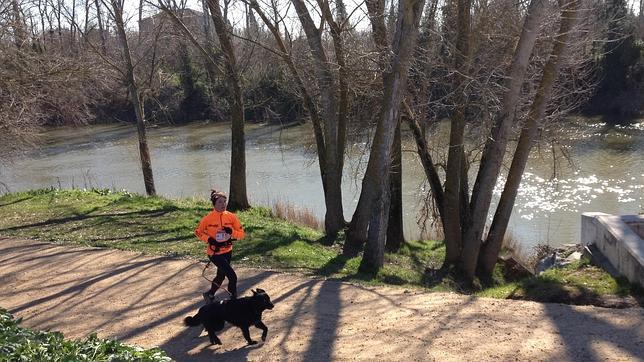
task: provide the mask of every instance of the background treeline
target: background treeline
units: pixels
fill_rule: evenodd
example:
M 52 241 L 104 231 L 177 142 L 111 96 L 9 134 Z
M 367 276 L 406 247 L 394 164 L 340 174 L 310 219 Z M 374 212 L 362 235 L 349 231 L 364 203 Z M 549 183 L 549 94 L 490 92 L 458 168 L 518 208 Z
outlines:
M 117 58 L 120 47 L 109 7 L 100 1 L 90 0 L 49 1 L 45 0 L 1 0 L 0 5 L 1 110 L 4 126 L 16 118 L 12 111 L 31 113 L 21 115 L 24 124 L 31 117 L 40 123 L 56 125 L 83 122 L 135 122 L 135 114 L 126 84 L 112 75 L 106 60 L 110 55 Z M 127 28 L 132 53 L 137 63 L 135 71 L 141 88 L 147 122 L 176 124 L 197 120 L 228 120 L 230 111 L 223 71 L 209 65 L 176 25 L 152 3 L 141 2 L 128 19 Z M 594 10 L 600 12 L 598 28 L 606 29 L 586 49 L 593 80 L 597 85 L 592 97 L 576 104 L 575 110 L 591 115 L 609 115 L 621 119 L 641 116 L 642 88 L 644 81 L 644 61 L 642 55 L 644 24 L 641 7 L 634 14 L 632 4 L 622 0 L 598 1 Z M 230 25 L 234 33 L 233 42 L 240 61 L 244 94 L 246 120 L 252 122 L 300 122 L 306 118 L 301 94 L 279 57 L 262 45 L 274 43 L 268 30 L 260 24 L 243 1 L 225 3 L 238 20 L 230 19 Z M 367 121 L 378 98 L 379 84 L 371 79 L 377 55 L 372 51 L 370 29 L 354 15 L 354 25 L 345 33 L 351 82 L 350 100 L 352 121 Z M 455 0 L 428 3 L 424 19 L 425 31 L 421 36 L 436 38 L 432 51 L 436 62 L 449 61 L 449 49 L 455 38 Z M 508 29 L 503 27 L 504 17 L 508 10 L 502 1 L 483 1 L 478 6 L 489 8 L 474 21 L 489 42 L 473 39 L 480 47 L 501 46 Z M 173 3 L 175 11 L 200 42 L 218 42 L 209 23 L 207 12 L 188 9 L 186 4 Z M 445 96 L 452 93 L 453 84 L 445 79 L 450 70 L 433 64 L 427 100 L 435 105 Z M 295 21 L 283 24 L 290 50 L 297 64 L 311 63 L 305 40 Z M 395 7 L 389 1 L 386 22 L 395 22 Z M 446 116 L 449 112 L 443 107 L 432 107 L 433 116 Z M 329 37 L 325 37 L 325 46 L 333 50 Z M 315 75 L 305 74 L 304 79 L 310 81 Z M 495 60 L 480 57 L 478 62 Z M 486 67 L 499 65 L 487 62 Z
M 644 22 L 643 2 L 639 1 L 639 9 L 636 14 L 632 10 L 633 3 L 629 3 L 624 0 L 615 0 L 603 3 L 600 8 L 602 21 L 606 23 L 606 31 L 605 36 L 597 40 L 593 46 L 599 50 L 593 61 L 597 86 L 593 95 L 582 107 L 582 112 L 587 115 L 604 115 L 609 122 L 616 122 L 627 121 L 634 118 L 642 117 L 644 82 L 644 60 L 643 56 Z

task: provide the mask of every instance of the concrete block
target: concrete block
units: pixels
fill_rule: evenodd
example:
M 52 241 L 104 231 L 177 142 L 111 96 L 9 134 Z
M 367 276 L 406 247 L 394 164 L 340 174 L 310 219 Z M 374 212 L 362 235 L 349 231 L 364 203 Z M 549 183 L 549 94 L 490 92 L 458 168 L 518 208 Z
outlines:
M 639 230 L 644 227 L 644 215 L 629 215 L 619 216 L 596 212 L 582 213 L 582 220 L 581 241 L 583 245 L 594 245 L 598 251 L 602 253 L 614 268 L 631 282 L 644 287 L 644 241 L 641 236 Z

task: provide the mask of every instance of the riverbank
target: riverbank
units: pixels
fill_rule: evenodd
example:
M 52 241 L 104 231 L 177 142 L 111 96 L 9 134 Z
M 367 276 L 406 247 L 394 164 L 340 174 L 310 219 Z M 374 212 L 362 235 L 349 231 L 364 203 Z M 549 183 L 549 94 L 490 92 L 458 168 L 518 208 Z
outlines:
M 134 251 L 150 254 L 205 260 L 203 246 L 194 236 L 194 228 L 200 218 L 210 210 L 210 204 L 204 200 L 145 197 L 125 192 L 113 192 L 109 190 L 62 190 L 48 189 L 0 196 L 0 235 L 35 239 L 48 242 Z M 320 232 L 273 217 L 271 211 L 265 208 L 255 208 L 238 214 L 248 236 L 235 245 L 234 265 L 298 273 L 309 276 L 328 278 L 366 285 L 396 285 L 420 290 L 462 292 L 458 281 L 448 275 L 438 280 L 427 271 L 440 268 L 444 257 L 443 243 L 433 241 L 410 241 L 397 253 L 386 253 L 385 265 L 377 275 L 358 273 L 359 257 L 347 258 L 341 255 L 342 237 L 335 246 L 327 247 L 318 242 L 323 236 Z M 494 287 L 475 291 L 474 295 L 504 299 L 509 298 L 572 304 L 588 304 L 612 307 L 627 307 L 642 304 L 644 292 L 622 280 L 615 280 L 602 270 L 582 261 L 569 265 L 564 268 L 551 270 L 537 277 L 515 277 L 500 264 L 496 270 Z

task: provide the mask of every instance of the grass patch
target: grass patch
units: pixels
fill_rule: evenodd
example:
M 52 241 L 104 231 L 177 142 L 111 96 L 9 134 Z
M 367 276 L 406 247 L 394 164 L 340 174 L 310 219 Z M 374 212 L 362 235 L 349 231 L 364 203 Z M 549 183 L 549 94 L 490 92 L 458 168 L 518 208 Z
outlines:
M 595 305 L 607 307 L 630 307 L 638 305 L 644 305 L 644 290 L 630 283 L 624 278 L 614 278 L 597 266 L 591 265 L 589 261 L 583 259 L 560 268 L 552 268 L 537 276 L 523 279 L 519 281 L 499 285 L 481 292 L 480 295 L 489 297 L 531 300 L 541 302 L 549 302 L 582 305 Z
M 194 236 L 194 230 L 200 219 L 211 210 L 211 203 L 205 200 L 187 199 L 172 200 L 159 197 L 148 197 L 122 192 L 112 192 L 108 190 L 66 190 L 48 189 L 9 194 L 0 197 L 0 235 L 30 238 L 62 244 L 69 244 L 136 251 L 158 255 L 183 256 L 206 260 L 204 244 Z M 237 214 L 246 232 L 245 239 L 236 243 L 233 255 L 235 265 L 283 270 L 294 270 L 302 273 L 330 278 L 373 284 L 390 284 L 416 286 L 423 286 L 424 271 L 427 265 L 440 265 L 444 256 L 444 248 L 442 243 L 430 241 L 413 241 L 404 245 L 399 253 L 386 253 L 385 265 L 377 275 L 358 273 L 360 257 L 348 258 L 341 255 L 342 234 L 335 246 L 325 246 L 318 242 L 324 236 L 321 232 L 311 228 L 295 224 L 274 216 L 273 212 L 267 208 L 255 207 Z
M 167 199 L 106 190 L 64 190 L 48 189 L 9 194 L 0 197 L 0 235 L 29 238 L 58 243 L 130 250 L 159 255 L 181 256 L 206 260 L 204 244 L 194 236 L 194 230 L 200 219 L 212 209 L 209 201 L 194 199 Z M 358 272 L 360 257 L 349 258 L 341 254 L 342 233 L 334 246 L 324 246 L 319 242 L 324 235 L 319 231 L 274 217 L 271 209 L 256 207 L 237 214 L 246 232 L 246 238 L 236 243 L 233 255 L 234 265 L 282 270 L 292 270 L 310 275 L 369 284 L 389 284 L 423 288 L 436 291 L 461 291 L 459 279 L 438 270 L 445 256 L 444 244 L 434 241 L 412 241 L 405 243 L 397 253 L 385 253 L 385 266 L 375 275 Z M 642 304 L 642 291 L 623 280 L 615 280 L 602 270 L 582 261 L 560 269 L 552 269 L 542 275 L 514 281 L 505 281 L 502 264 L 495 271 L 495 286 L 475 292 L 479 296 L 581 304 L 602 304 L 602 299 L 632 296 Z
M 59 332 L 47 332 L 35 331 L 19 326 L 20 320 L 15 320 L 11 314 L 5 310 L 0 308 L 0 361 L 127 361 L 150 362 L 163 362 L 172 361 L 163 351 L 157 348 L 146 350 L 142 348 L 129 346 L 116 341 L 99 339 L 94 333 L 83 340 L 65 340 L 63 334 Z

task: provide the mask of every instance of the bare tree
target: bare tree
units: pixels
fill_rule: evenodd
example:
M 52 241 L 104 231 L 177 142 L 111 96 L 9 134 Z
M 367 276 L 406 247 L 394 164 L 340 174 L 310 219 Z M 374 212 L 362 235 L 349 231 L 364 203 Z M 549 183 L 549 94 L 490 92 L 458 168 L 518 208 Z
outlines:
M 38 26 L 27 9 L 30 4 L 24 4 L 13 0 L 0 3 L 0 80 L 0 163 L 7 162 L 25 150 L 38 146 L 39 128 L 47 123 L 58 124 L 83 124 L 91 115 L 90 106 L 96 94 L 93 86 L 102 75 L 99 69 L 90 73 L 87 59 L 47 53 L 42 46 Z M 46 11 L 44 6 L 39 11 Z M 28 17 L 30 22 L 25 22 Z
M 250 207 L 247 196 L 246 175 L 245 142 L 244 125 L 245 121 L 243 91 L 243 87 L 235 53 L 235 49 L 231 37 L 232 29 L 229 29 L 228 21 L 224 16 L 218 0 L 207 0 L 207 5 L 219 42 L 222 61 L 218 62 L 218 54 L 214 53 L 206 33 L 207 44 L 202 45 L 185 25 L 176 13 L 183 10 L 175 6 L 169 1 L 159 0 L 157 6 L 163 11 L 202 54 L 207 62 L 207 68 L 211 68 L 209 73 L 214 73 L 214 69 L 221 66 L 227 83 L 231 89 L 229 100 L 231 107 L 231 117 L 232 141 L 230 179 L 229 206 L 230 210 L 244 210 Z
M 326 241 L 332 244 L 338 231 L 346 226 L 343 215 L 341 182 L 343 171 L 349 102 L 349 87 L 350 77 L 347 69 L 344 34 L 349 23 L 348 17 L 343 9 L 334 14 L 327 0 L 317 1 L 317 10 L 322 18 L 320 28 L 315 24 L 306 4 L 298 0 L 291 1 L 295 8 L 301 23 L 313 62 L 313 78 L 315 85 L 311 86 L 307 78 L 307 70 L 294 58 L 291 46 L 292 41 L 277 1 L 272 0 L 268 3 L 260 3 L 255 0 L 249 0 L 250 6 L 262 20 L 274 38 L 274 45 L 262 44 L 260 45 L 282 59 L 293 78 L 297 90 L 302 98 L 304 108 L 308 111 L 313 127 L 326 207 L 325 222 Z M 325 23 L 329 26 L 332 40 L 334 63 L 330 57 L 323 38 Z M 344 5 L 341 1 L 336 1 L 336 8 L 342 9 Z
M 469 67 L 471 7 L 471 0 L 457 0 L 457 35 L 454 60 L 455 75 L 453 82 L 453 89 L 456 93 L 455 102 L 455 111 L 451 117 L 450 140 L 446 173 L 445 188 L 445 216 L 443 228 L 445 236 L 446 252 L 446 262 L 451 264 L 458 261 L 462 249 L 461 228 L 461 218 L 467 216 L 466 210 L 462 210 L 462 187 L 466 185 L 468 172 L 464 172 L 464 153 L 465 111 L 467 99 L 464 94 Z
M 102 0 L 95 0 L 96 12 L 96 16 L 98 24 L 99 30 L 99 35 L 101 42 L 101 49 L 104 55 L 107 54 L 107 50 L 106 39 L 105 29 L 103 23 L 103 14 L 101 8 L 101 4 Z
M 581 2 L 580 0 L 569 0 L 563 4 L 559 31 L 555 38 L 553 47 L 547 62 L 544 67 L 537 91 L 532 102 L 527 118 L 524 122 L 519 140 L 516 147 L 507 179 L 489 232 L 480 259 L 481 278 L 490 280 L 498 255 L 514 204 L 521 179 L 532 147 L 537 137 L 538 128 L 545 115 L 546 111 L 565 51 L 573 29 L 578 17 L 578 12 Z
M 463 257 L 461 261 L 463 270 L 466 275 L 473 276 L 475 272 L 476 259 L 481 242 L 481 238 L 492 197 L 492 193 L 500 171 L 514 118 L 514 110 L 517 108 L 520 94 L 520 89 L 525 77 L 530 55 L 537 39 L 538 25 L 543 15 L 544 5 L 542 0 L 532 0 L 529 6 L 521 34 L 506 80 L 506 91 L 503 98 L 500 111 L 497 115 L 495 123 L 487 140 L 480 163 L 479 170 L 470 201 L 471 219 L 464 233 Z
M 205 39 L 204 48 L 208 56 L 204 56 L 205 62 L 205 67 L 209 81 L 209 91 L 212 105 L 216 103 L 216 94 L 214 85 L 218 74 L 220 74 L 218 65 L 211 61 L 217 59 L 218 57 L 216 53 L 215 43 L 213 37 L 211 25 L 211 16 L 208 7 L 207 0 L 201 0 L 203 15 L 203 31 Z
M 465 158 L 458 162 L 452 160 L 466 156 L 462 150 L 457 155 L 453 148 L 462 148 L 464 141 L 458 129 L 458 137 L 451 137 L 449 146 L 452 154 L 448 159 L 445 203 L 446 219 L 444 225 L 447 247 L 445 266 L 456 266 L 466 279 L 470 281 L 477 275 L 485 282 L 489 281 L 500 249 L 521 177 L 531 146 L 537 138 L 536 126 L 544 119 L 547 105 L 551 98 L 552 90 L 558 75 L 558 70 L 563 58 L 563 51 L 571 35 L 576 30 L 573 26 L 579 2 L 575 0 L 563 4 L 559 31 L 555 37 L 554 46 L 548 61 L 534 64 L 533 72 L 541 70 L 542 74 L 538 88 L 532 96 L 531 106 L 515 151 L 509 177 L 495 214 L 490 231 L 484 243 L 481 239 L 484 230 L 493 191 L 501 169 L 512 127 L 522 106 L 520 99 L 531 54 L 537 40 L 538 26 L 542 20 L 544 12 L 544 2 L 533 0 L 528 8 L 521 34 L 505 77 L 505 85 L 502 98 L 491 129 L 484 148 L 479 166 L 477 178 L 470 198 L 466 185 L 467 181 L 467 174 L 463 166 Z M 452 122 L 464 113 L 457 107 Z M 472 104 L 466 99 L 460 99 L 461 104 Z M 459 30 L 464 22 L 459 21 Z M 450 171 L 455 174 L 450 179 Z M 452 134 L 455 129 L 452 123 Z M 471 14 L 471 10 L 464 13 Z
M 135 111 L 137 122 L 137 128 L 139 143 L 139 150 L 145 188 L 147 195 L 155 195 L 156 193 L 150 156 L 147 142 L 144 107 L 141 101 L 139 89 L 135 77 L 134 68 L 123 16 L 123 10 L 124 0 L 110 0 L 111 9 L 110 13 L 115 23 L 119 41 L 121 45 L 122 54 L 125 64 L 125 68 L 123 74 L 127 84 L 133 106 Z
M 231 160 L 230 183 L 229 206 L 232 210 L 242 210 L 250 207 L 247 196 L 244 123 L 244 105 L 241 81 L 234 49 L 226 19 L 221 10 L 219 0 L 208 0 L 208 6 L 210 11 L 214 26 L 225 60 L 225 75 L 228 85 L 232 88 L 231 101 L 232 110 L 231 114 L 232 122 L 232 143 Z
M 368 190 L 372 208 L 369 224 L 368 237 L 360 267 L 361 270 L 371 272 L 380 268 L 384 261 L 384 252 L 389 220 L 390 202 L 390 176 L 392 160 L 392 149 L 396 131 L 400 118 L 400 112 L 401 102 L 406 90 L 406 83 L 412 54 L 415 47 L 424 0 L 404 0 L 399 2 L 397 21 L 391 44 L 391 57 L 383 78 L 384 90 L 383 99 L 369 159 L 363 182 L 361 195 Z M 377 15 L 371 17 L 373 27 L 382 29 L 381 16 Z M 384 47 L 384 39 L 377 39 L 376 44 Z
M 326 185 L 327 179 L 326 174 L 327 170 L 326 165 L 326 144 L 322 121 L 320 117 L 320 112 L 313 96 L 313 91 L 308 88 L 303 77 L 302 72 L 296 64 L 287 40 L 285 38 L 289 34 L 282 35 L 280 28 L 283 24 L 284 18 L 278 15 L 277 2 L 272 0 L 269 9 L 274 16 L 270 17 L 267 14 L 256 0 L 250 0 L 250 7 L 257 13 L 271 33 L 275 42 L 275 49 L 266 44 L 262 45 L 265 49 L 269 49 L 283 60 L 295 82 L 298 91 L 303 100 L 303 104 L 309 114 L 313 127 L 317 148 L 318 162 L 323 185 L 323 191 L 326 199 L 328 194 Z
M 317 84 L 320 95 L 321 117 L 324 124 L 323 128 L 325 160 L 323 179 L 323 185 L 325 196 L 326 211 L 325 216 L 325 229 L 327 236 L 331 239 L 344 227 L 345 223 L 343 215 L 341 182 L 345 140 L 340 138 L 344 136 L 346 125 L 345 111 L 341 111 L 334 85 L 335 77 L 330 67 L 330 63 L 322 42 L 322 31 L 315 24 L 304 1 L 300 0 L 292 0 L 307 40 L 313 60 Z M 340 38 L 336 35 L 334 39 L 336 46 L 336 55 L 342 56 L 342 49 L 338 55 L 337 51 L 342 46 L 336 41 Z M 344 94 L 341 89 L 340 94 Z

